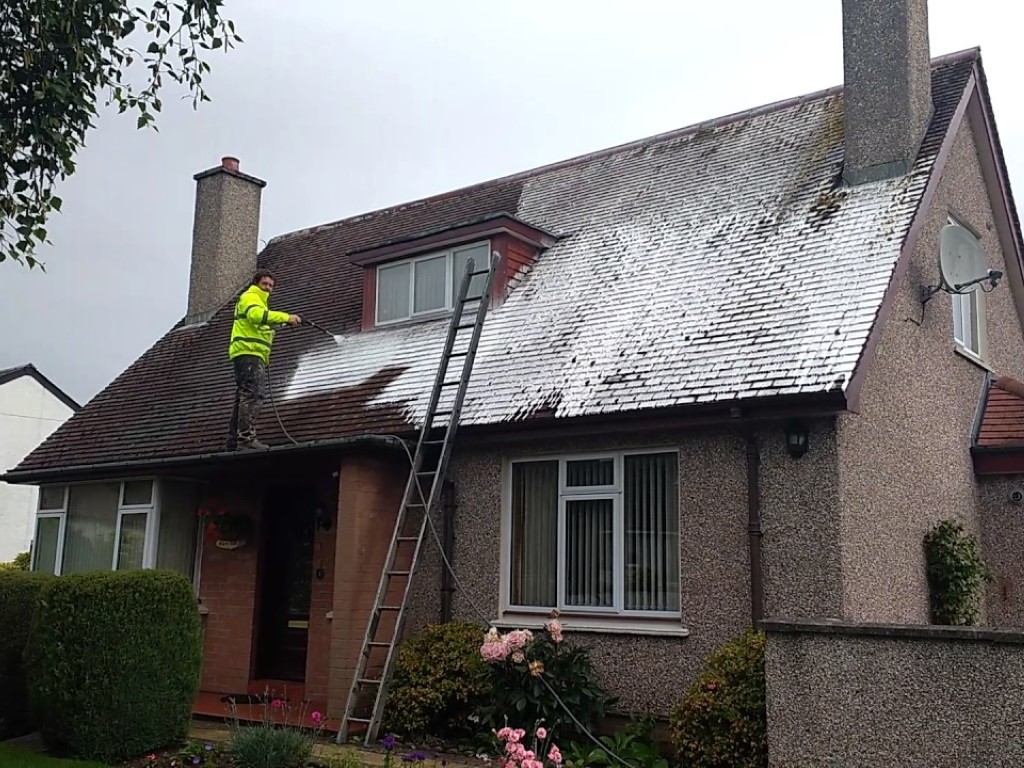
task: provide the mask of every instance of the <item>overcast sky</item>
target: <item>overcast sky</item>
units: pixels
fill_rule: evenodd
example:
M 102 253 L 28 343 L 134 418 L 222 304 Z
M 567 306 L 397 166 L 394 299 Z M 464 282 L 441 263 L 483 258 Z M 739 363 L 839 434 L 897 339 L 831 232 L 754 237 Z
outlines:
M 80 156 L 78 172 L 62 186 L 63 213 L 50 222 L 52 245 L 41 252 L 46 273 L 0 262 L 3 309 L 0 367 L 32 362 L 74 397 L 85 403 L 180 319 L 186 305 L 194 198 L 194 173 L 218 164 L 223 154 L 240 157 L 241 170 L 265 179 L 260 237 L 264 238 L 451 189 L 842 83 L 841 0 L 731 0 L 727 2 L 527 0 L 418 0 L 233 0 L 226 8 L 245 44 L 212 60 L 208 102 L 197 111 L 167 94 L 158 132 L 136 130 L 134 117 L 104 114 Z M 1005 0 L 930 0 L 932 56 L 981 45 L 999 127 L 1018 198 L 1024 200 L 1024 109 L 1020 97 L 1019 29 L 1024 13 Z

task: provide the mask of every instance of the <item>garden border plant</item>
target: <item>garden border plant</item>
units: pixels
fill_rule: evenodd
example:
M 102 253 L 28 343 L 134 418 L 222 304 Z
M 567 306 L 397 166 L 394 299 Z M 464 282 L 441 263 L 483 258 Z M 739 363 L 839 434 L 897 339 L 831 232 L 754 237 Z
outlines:
M 25 571 L 12 568 L 0 570 L 0 651 L 0 740 L 22 735 L 31 729 L 32 723 L 29 715 L 28 694 L 25 676 L 24 653 L 30 634 L 40 592 L 57 577 L 51 574 Z
M 931 616 L 932 623 L 939 625 L 968 626 L 976 624 L 980 616 L 985 586 L 993 581 L 995 575 L 982 557 L 980 545 L 976 536 L 966 531 L 962 523 L 954 519 L 946 519 L 935 525 L 924 537 L 924 541 Z

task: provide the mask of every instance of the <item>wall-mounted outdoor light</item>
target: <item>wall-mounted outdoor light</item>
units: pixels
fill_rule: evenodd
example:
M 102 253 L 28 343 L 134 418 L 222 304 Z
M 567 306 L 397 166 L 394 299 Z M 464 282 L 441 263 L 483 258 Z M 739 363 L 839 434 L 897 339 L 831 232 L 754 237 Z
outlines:
M 797 459 L 801 458 L 807 451 L 809 446 L 809 437 L 807 428 L 801 421 L 792 421 L 785 426 L 785 439 L 787 451 L 792 458 Z

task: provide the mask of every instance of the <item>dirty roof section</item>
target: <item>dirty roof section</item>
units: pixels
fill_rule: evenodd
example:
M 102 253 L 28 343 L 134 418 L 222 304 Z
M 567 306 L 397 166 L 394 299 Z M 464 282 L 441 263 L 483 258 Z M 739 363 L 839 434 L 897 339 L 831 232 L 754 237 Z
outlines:
M 972 51 L 933 62 L 934 117 L 914 171 L 908 177 L 851 188 L 840 186 L 843 145 L 842 97 L 838 88 L 432 198 L 275 238 L 259 258 L 280 277 L 271 306 L 298 312 L 346 337 L 340 346 L 305 328 L 282 330 L 275 343 L 271 374 L 281 418 L 297 442 L 317 441 L 364 433 L 405 432 L 422 419 L 447 327 L 445 320 L 360 332 L 362 275 L 346 253 L 504 212 L 559 236 L 505 301 L 488 315 L 463 416 L 466 426 L 501 424 L 537 416 L 558 419 L 776 396 L 841 392 L 850 383 L 945 133 L 978 54 Z M 232 405 L 233 381 L 226 355 L 232 298 L 207 325 L 172 330 L 21 464 L 23 470 L 187 456 L 222 450 Z M 268 406 L 261 420 L 260 437 L 278 445 L 286 440 Z
M 1008 376 L 990 377 L 987 390 L 983 395 L 982 409 L 975 436 L 974 445 L 979 448 L 988 448 L 1008 446 L 1024 446 L 1024 383 Z

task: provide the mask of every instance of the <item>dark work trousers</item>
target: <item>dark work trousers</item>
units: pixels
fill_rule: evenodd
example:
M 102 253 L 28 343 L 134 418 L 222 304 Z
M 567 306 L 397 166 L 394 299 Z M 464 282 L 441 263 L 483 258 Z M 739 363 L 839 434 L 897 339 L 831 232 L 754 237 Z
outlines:
M 267 367 L 263 360 L 255 356 L 243 355 L 233 359 L 236 391 L 230 427 L 229 448 L 233 448 L 238 441 L 249 442 L 256 438 L 255 425 L 266 393 L 267 379 Z

